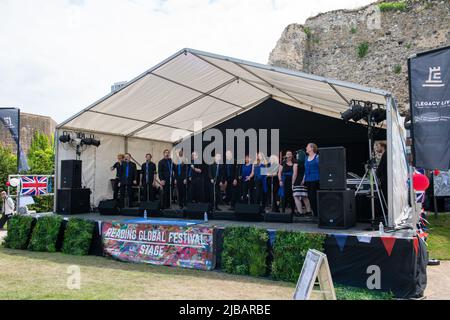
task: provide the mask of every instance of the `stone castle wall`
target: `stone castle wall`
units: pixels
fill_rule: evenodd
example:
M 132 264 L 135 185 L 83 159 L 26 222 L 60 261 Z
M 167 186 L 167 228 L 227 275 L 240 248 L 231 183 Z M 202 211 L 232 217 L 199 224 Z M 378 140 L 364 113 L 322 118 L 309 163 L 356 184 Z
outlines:
M 379 2 L 354 10 L 338 10 L 320 14 L 306 20 L 305 24 L 291 24 L 286 27 L 276 45 L 270 54 L 269 64 L 369 86 L 390 91 L 398 99 L 400 110 L 404 112 L 409 109 L 407 59 L 415 53 L 450 45 L 450 0 L 408 0 L 405 11 L 379 11 Z M 367 44 L 367 54 L 361 58 L 358 54 L 358 49 L 362 47 Z
M 30 148 L 31 142 L 35 132 L 41 132 L 45 134 L 52 139 L 55 129 L 57 123 L 50 117 L 32 114 L 24 113 L 21 112 L 20 123 L 20 134 L 21 146 L 26 154 Z M 10 147 L 14 150 L 16 150 L 16 145 L 14 141 L 11 136 L 10 132 L 2 125 L 0 125 L 0 141 L 2 145 Z

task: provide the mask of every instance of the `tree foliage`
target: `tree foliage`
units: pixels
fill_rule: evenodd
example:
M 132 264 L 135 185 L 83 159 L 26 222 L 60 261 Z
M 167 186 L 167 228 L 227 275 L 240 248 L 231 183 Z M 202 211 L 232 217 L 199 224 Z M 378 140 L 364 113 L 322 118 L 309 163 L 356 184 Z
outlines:
M 28 163 L 30 167 L 29 174 L 44 175 L 54 175 L 54 159 L 55 159 L 53 139 L 49 139 L 46 135 L 40 132 L 35 132 L 31 144 L 28 154 Z M 34 197 L 35 204 L 29 207 L 29 208 L 38 212 L 53 212 L 53 196 L 41 196 L 39 197 Z M 53 180 L 50 179 L 49 182 L 54 190 Z
M 0 143 L 0 190 L 6 190 L 6 183 L 8 179 L 8 175 L 16 173 L 17 169 L 17 158 L 10 148 L 3 146 L 1 142 Z
M 40 132 L 35 132 L 29 151 L 28 156 L 28 163 L 30 167 L 30 174 L 46 174 L 50 175 L 54 173 L 54 148 L 53 139 L 51 140 L 44 134 Z

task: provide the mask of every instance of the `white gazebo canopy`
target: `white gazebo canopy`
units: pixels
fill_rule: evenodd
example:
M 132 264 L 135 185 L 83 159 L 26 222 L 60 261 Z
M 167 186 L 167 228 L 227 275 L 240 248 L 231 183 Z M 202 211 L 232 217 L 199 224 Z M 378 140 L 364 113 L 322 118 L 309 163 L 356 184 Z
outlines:
M 217 125 L 257 106 L 267 99 L 272 98 L 291 106 L 332 117 L 341 118 L 340 113 L 347 110 L 351 99 L 386 105 L 386 120 L 388 155 L 388 207 L 389 226 L 396 226 L 402 224 L 410 214 L 410 206 L 408 202 L 408 169 L 405 151 L 405 131 L 398 114 L 394 100 L 389 92 L 342 81 L 223 56 L 191 49 L 183 49 L 127 83 L 124 87 L 107 95 L 57 126 L 57 136 L 63 131 L 89 132 L 100 135 L 102 139 L 102 151 L 97 154 L 95 148 L 82 155 L 84 170 L 89 173 L 86 179 L 86 185 L 93 189 L 93 202 L 97 203 L 101 197 L 105 197 L 109 189 L 104 183 L 111 174 L 108 165 L 118 151 L 126 150 L 139 151 L 152 149 L 154 153 L 158 153 L 183 138 L 193 134 L 196 129 L 194 125 L 196 121 L 201 121 L 203 130 Z M 58 160 L 73 158 L 73 151 L 67 149 L 63 144 L 59 143 L 57 148 L 56 167 L 59 176 Z
M 340 113 L 348 109 L 350 99 L 386 104 L 386 97 L 391 96 L 388 92 L 304 73 L 246 61 L 190 49 L 183 49 L 127 83 L 124 87 L 102 98 L 58 126 L 60 128 L 81 130 L 168 142 L 174 142 L 194 132 L 194 120 L 202 121 L 203 129 L 213 126 L 242 113 L 256 106 L 268 98 L 272 98 L 289 105 L 333 117 L 340 117 Z

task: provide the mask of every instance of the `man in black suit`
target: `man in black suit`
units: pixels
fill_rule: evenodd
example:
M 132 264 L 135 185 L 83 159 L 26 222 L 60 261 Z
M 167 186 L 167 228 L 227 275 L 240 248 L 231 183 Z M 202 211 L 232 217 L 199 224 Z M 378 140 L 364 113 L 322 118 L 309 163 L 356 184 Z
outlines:
M 170 208 L 171 202 L 171 195 L 173 179 L 173 163 L 170 157 L 170 152 L 166 149 L 163 154 L 163 159 L 160 160 L 158 164 L 158 175 L 162 189 L 162 209 Z
M 220 202 L 220 191 L 221 187 L 225 185 L 225 166 L 222 162 L 222 158 L 221 154 L 217 153 L 215 157 L 214 163 L 208 166 L 208 175 L 210 184 L 209 188 L 210 192 L 210 201 L 212 206 L 216 211 L 220 211 L 218 205 Z
M 206 170 L 204 169 L 203 164 L 199 163 L 198 158 L 198 154 L 194 151 L 191 156 L 191 164 L 188 171 L 189 183 L 189 201 L 194 202 L 205 202 L 205 196 L 204 183 Z
M 125 203 L 125 199 L 128 199 L 126 205 L 129 206 L 133 199 L 133 185 L 137 185 L 137 168 L 135 163 L 131 161 L 131 154 L 126 152 L 125 158 L 122 164 L 122 167 L 120 181 L 120 207 L 124 207 Z
M 149 152 L 146 156 L 146 162 L 143 163 L 141 167 L 141 185 L 143 189 L 141 200 L 144 201 L 154 201 L 154 195 L 153 188 L 155 184 L 156 166 L 151 160 L 152 156 Z
M 177 189 L 178 195 L 178 203 L 181 210 L 186 204 L 187 188 L 187 181 L 188 165 L 184 162 L 186 162 L 183 154 L 183 150 L 182 149 L 178 151 L 176 162 L 174 165 L 174 181 Z
M 235 204 L 239 195 L 238 176 L 238 168 L 233 157 L 233 153 L 228 149 L 226 152 L 225 174 L 226 192 L 226 202 L 229 202 L 230 206 L 230 210 L 234 210 Z

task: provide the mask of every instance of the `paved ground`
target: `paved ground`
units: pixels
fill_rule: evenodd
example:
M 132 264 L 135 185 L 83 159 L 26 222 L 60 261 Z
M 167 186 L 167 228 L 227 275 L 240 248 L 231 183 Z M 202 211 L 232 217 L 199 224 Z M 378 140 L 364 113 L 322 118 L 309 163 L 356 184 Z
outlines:
M 428 266 L 427 270 L 428 282 L 427 287 L 425 293 L 426 299 L 437 300 L 443 299 L 450 300 L 450 261 L 441 261 L 441 264 L 438 266 Z M 0 231 L 0 241 L 6 235 L 6 231 Z
M 427 299 L 440 299 L 450 300 L 450 261 L 441 261 L 441 264 L 438 266 L 427 266 L 427 277 L 428 283 L 425 291 L 425 295 Z

